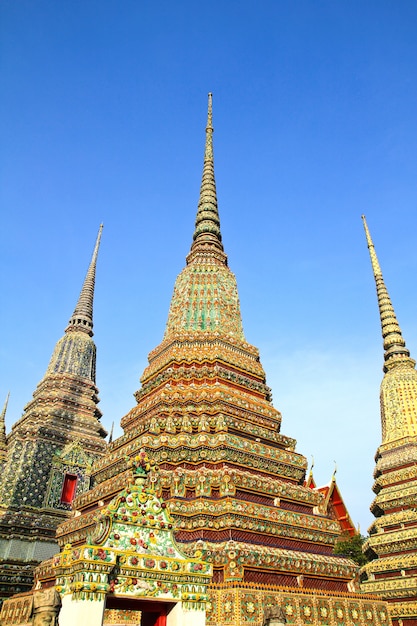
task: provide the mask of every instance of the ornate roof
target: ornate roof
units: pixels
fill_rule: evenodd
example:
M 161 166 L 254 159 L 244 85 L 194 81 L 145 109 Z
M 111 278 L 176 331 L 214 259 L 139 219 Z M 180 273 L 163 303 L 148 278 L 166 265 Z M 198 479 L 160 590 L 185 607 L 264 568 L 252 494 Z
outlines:
M 173 534 L 174 521 L 167 505 L 156 491 L 154 478 L 157 468 L 142 449 L 131 462 L 132 470 L 126 486 L 106 506 L 98 510 L 95 517 L 96 525 L 87 538 L 87 543 L 74 549 L 68 544 L 60 554 L 54 557 L 53 564 L 58 576 L 57 590 L 62 593 L 72 593 L 73 599 L 95 599 L 98 594 L 114 594 L 137 598 L 182 599 L 194 609 L 206 602 L 206 586 L 210 582 L 213 571 L 212 565 L 201 557 L 201 551 L 191 557 L 187 556 L 176 543 Z

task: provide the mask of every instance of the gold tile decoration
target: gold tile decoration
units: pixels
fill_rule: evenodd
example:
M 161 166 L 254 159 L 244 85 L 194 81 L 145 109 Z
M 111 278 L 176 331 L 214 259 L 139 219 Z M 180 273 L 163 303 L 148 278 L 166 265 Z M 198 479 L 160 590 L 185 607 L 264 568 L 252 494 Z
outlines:
M 268 585 L 257 585 L 245 583 L 236 583 L 227 585 L 209 586 L 208 592 L 210 607 L 207 611 L 207 626 L 217 626 L 228 623 L 237 626 L 261 626 L 263 622 L 263 612 L 265 608 L 278 605 L 282 607 L 288 624 L 298 626 L 310 624 L 332 626 L 356 626 L 360 625 L 387 626 L 390 622 L 385 602 L 375 597 L 370 600 L 365 594 L 339 594 L 323 592 L 316 589 L 306 590 L 300 590 Z M 213 610 L 216 605 L 217 609 Z
M 414 626 L 417 622 L 417 411 L 417 373 L 414 360 L 410 357 L 389 296 L 366 221 L 363 215 L 365 231 L 376 285 L 384 348 L 384 375 L 381 385 L 380 399 L 381 411 L 382 441 L 376 453 L 375 480 L 373 487 L 376 496 L 371 505 L 371 510 L 376 518 L 369 530 L 370 535 L 363 548 L 372 560 L 361 569 L 361 588 L 363 592 L 377 594 L 390 602 L 389 608 L 394 624 L 401 626 Z
M 236 278 L 229 268 L 221 233 L 214 171 L 212 101 L 209 97 L 202 179 L 193 236 L 185 267 L 176 279 L 162 341 L 150 353 L 135 398 L 136 404 L 121 420 L 123 435 L 104 448 L 95 376 L 95 346 L 92 341 L 92 300 L 95 266 L 90 268 L 77 306 L 63 338 L 56 346 L 46 376 L 41 382 L 20 424 L 35 424 L 32 440 L 26 442 L 17 424 L 10 440 L 13 460 L 29 473 L 36 486 L 30 492 L 38 523 L 45 506 L 53 511 L 48 536 L 57 540 L 62 551 L 36 568 L 37 583 L 46 586 L 56 581 L 59 594 L 98 605 L 108 596 L 165 599 L 205 613 L 208 626 L 262 626 L 264 611 L 279 603 L 289 624 L 323 626 L 391 626 L 386 603 L 372 595 L 359 594 L 358 567 L 352 560 L 332 553 L 342 529 L 340 518 L 325 493 L 306 483 L 307 458 L 296 450 L 296 439 L 281 433 L 282 414 L 275 408 L 257 348 L 246 340 L 242 323 Z M 73 502 L 73 516 L 58 502 L 61 474 L 71 471 L 85 474 L 88 481 L 82 482 Z M 407 353 L 388 305 L 386 348 L 391 357 L 408 367 Z M 149 483 L 133 489 L 129 478 L 137 459 L 150 459 L 160 469 L 148 475 Z M 14 490 L 12 477 L 9 485 L 4 484 L 4 497 L 21 507 L 24 481 Z M 383 463 L 392 464 L 397 447 L 391 449 L 393 428 L 388 424 Z M 397 424 L 403 424 L 397 399 L 389 388 L 390 406 L 395 407 Z M 137 615 L 107 613 L 106 619 L 136 620 Z M 48 476 L 47 492 L 38 486 L 37 462 L 42 476 Z M 61 435 L 71 416 L 71 442 Z M 381 500 L 374 505 L 382 509 L 387 504 Z M 57 529 L 56 508 L 62 517 Z M 42 430 L 49 421 L 53 422 L 48 432 Z M 410 382 L 404 379 L 403 395 Z
M 116 609 L 105 609 L 104 613 L 103 626 L 140 626 L 141 620 L 141 611 L 130 610 Z
M 125 482 L 130 461 L 142 448 L 160 467 L 154 488 L 165 500 L 175 523 L 175 538 L 190 558 L 198 554 L 213 566 L 213 582 L 206 607 L 208 624 L 261 624 L 264 598 L 285 593 L 285 610 L 290 623 L 325 624 L 334 618 L 335 602 L 340 601 L 344 622 L 353 624 L 355 610 L 363 617 L 362 598 L 358 597 L 357 565 L 349 559 L 333 554 L 333 547 L 342 530 L 340 521 L 322 493 L 305 484 L 307 461 L 296 449 L 296 441 L 281 432 L 282 416 L 274 405 L 257 349 L 246 341 L 242 324 L 236 279 L 229 267 L 222 240 L 214 175 L 212 101 L 210 95 L 202 181 L 193 238 L 185 267 L 176 280 L 163 340 L 149 355 L 149 362 L 141 378 L 141 388 L 135 393 L 136 405 L 120 420 L 125 433 L 110 445 L 107 453 L 93 468 L 93 488 L 75 500 L 76 516 L 60 525 L 57 534 L 60 545 L 84 546 L 95 525 L 94 509 L 108 504 Z M 321 605 L 315 598 L 316 591 L 321 597 Z

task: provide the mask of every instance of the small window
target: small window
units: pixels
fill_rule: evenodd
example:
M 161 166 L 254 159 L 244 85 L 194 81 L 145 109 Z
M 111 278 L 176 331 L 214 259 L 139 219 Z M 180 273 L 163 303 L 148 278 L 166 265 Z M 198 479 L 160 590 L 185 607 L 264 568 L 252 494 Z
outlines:
M 66 473 L 64 477 L 64 480 L 61 494 L 60 503 L 63 504 L 71 504 L 75 496 L 76 488 L 78 479 L 77 475 Z

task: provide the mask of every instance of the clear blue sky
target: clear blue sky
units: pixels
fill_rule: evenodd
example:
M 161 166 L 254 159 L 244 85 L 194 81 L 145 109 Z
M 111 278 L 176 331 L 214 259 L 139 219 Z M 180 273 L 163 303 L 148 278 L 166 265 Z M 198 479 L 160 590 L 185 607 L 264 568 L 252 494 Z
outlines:
M 417 3 L 413 1 L 362 0 L 178 1 L 108 0 L 3 0 L 0 5 L 1 75 L 1 285 L 0 402 L 11 389 L 7 428 L 18 419 L 45 371 L 56 341 L 61 337 L 78 296 L 100 222 L 105 222 L 97 274 L 94 329 L 98 351 L 97 378 L 106 428 L 130 410 L 148 354 L 162 338 L 175 277 L 182 268 L 191 242 L 201 176 L 208 90 L 214 93 L 215 165 L 223 238 L 230 266 L 237 275 L 246 339 L 258 347 L 277 408 L 283 412 L 282 432 L 298 440 L 297 451 L 314 458 L 318 483 L 328 482 L 337 461 L 339 485 L 354 521 L 365 531 L 372 519 L 369 510 L 375 451 L 380 442 L 379 385 L 382 375 L 382 349 L 375 291 L 360 215 L 366 213 L 386 281 L 409 349 L 417 357 L 416 289 Z

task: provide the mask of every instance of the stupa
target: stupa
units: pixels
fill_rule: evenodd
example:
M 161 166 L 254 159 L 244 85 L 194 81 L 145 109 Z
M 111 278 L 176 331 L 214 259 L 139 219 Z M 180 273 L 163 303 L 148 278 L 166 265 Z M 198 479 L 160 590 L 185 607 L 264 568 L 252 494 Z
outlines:
M 7 597 L 14 593 L 32 588 L 34 567 L 40 562 L 56 553 L 58 548 L 55 538 L 56 527 L 70 514 L 72 499 L 89 488 L 92 463 L 106 450 L 106 432 L 100 422 L 101 413 L 98 407 L 98 390 L 95 383 L 96 363 L 96 347 L 93 340 L 93 306 L 96 266 L 102 227 L 100 227 L 91 261 L 75 309 L 63 336 L 56 345 L 46 372 L 33 394 L 33 399 L 25 406 L 23 414 L 6 438 L 4 420 L 6 404 L 0 419 L 0 452 L 2 467 L 0 482 L 0 598 Z
M 157 490 L 167 504 L 176 524 L 175 537 L 184 552 L 192 557 L 197 553 L 213 565 L 213 575 L 206 604 L 207 624 L 262 624 L 265 608 L 281 604 L 289 623 L 346 625 L 389 624 L 386 604 L 371 596 L 365 598 L 358 593 L 357 566 L 350 560 L 333 554 L 333 547 L 342 529 L 337 517 L 333 517 L 323 494 L 305 485 L 307 461 L 296 449 L 296 440 L 281 433 L 281 414 L 273 405 L 258 350 L 246 341 L 242 324 L 236 280 L 229 267 L 221 236 L 214 170 L 213 147 L 212 100 L 210 93 L 202 179 L 193 239 L 185 267 L 176 280 L 164 336 L 161 343 L 149 355 L 149 364 L 142 375 L 140 388 L 135 395 L 137 405 L 120 421 L 125 433 L 111 443 L 106 454 L 94 464 L 91 489 L 74 500 L 75 515 L 60 525 L 56 534 L 61 547 L 70 546 L 72 550 L 85 544 L 95 526 L 100 511 L 128 484 L 131 460 L 142 449 L 159 466 Z
M 416 363 L 410 356 L 388 293 L 366 221 L 363 215 L 365 231 L 376 285 L 384 348 L 384 373 L 380 393 L 382 441 L 376 453 L 373 490 L 376 495 L 370 509 L 376 518 L 369 529 L 370 536 L 363 548 L 373 560 L 363 567 L 361 574 L 361 591 L 379 594 L 389 602 L 393 623 L 402 626 L 417 626 L 417 378 Z

